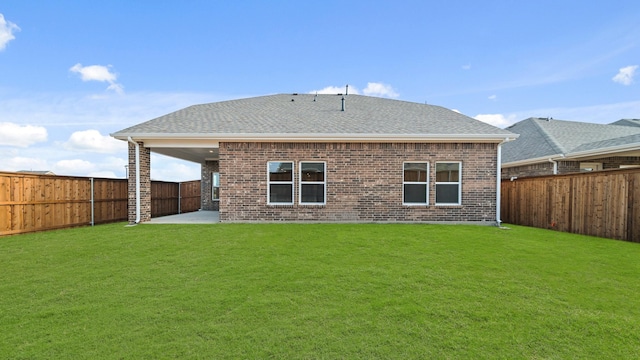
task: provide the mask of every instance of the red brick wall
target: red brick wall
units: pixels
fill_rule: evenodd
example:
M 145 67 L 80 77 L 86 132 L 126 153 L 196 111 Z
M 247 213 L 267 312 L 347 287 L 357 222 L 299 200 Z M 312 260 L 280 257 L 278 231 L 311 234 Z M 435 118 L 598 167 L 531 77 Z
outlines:
M 220 165 L 221 181 L 220 217 L 222 221 L 347 221 L 366 222 L 371 221 L 392 222 L 415 221 L 495 222 L 495 212 L 497 144 L 453 144 L 321 143 L 220 143 Z M 320 206 L 298 205 L 298 171 L 299 161 L 325 161 L 327 165 L 327 184 L 326 205 Z M 267 161 L 293 161 L 295 165 L 295 204 L 290 206 L 267 205 Z M 462 206 L 435 206 L 435 161 L 462 161 Z M 430 162 L 429 206 L 402 206 L 403 161 L 423 161 Z

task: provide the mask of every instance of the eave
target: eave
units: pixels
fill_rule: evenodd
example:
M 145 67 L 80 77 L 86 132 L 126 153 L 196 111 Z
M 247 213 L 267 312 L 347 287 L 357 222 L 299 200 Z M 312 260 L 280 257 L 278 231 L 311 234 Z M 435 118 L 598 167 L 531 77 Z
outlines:
M 516 139 L 518 134 L 389 134 L 335 134 L 319 133 L 305 134 L 273 133 L 269 134 L 253 133 L 242 134 L 238 133 L 200 134 L 174 133 L 170 134 L 152 133 L 118 133 L 110 135 L 117 139 L 125 140 L 129 137 L 137 141 L 144 141 L 146 145 L 152 142 L 165 143 L 181 144 L 187 147 L 193 147 L 208 146 L 212 143 L 229 142 L 397 142 L 478 142 L 493 143 Z

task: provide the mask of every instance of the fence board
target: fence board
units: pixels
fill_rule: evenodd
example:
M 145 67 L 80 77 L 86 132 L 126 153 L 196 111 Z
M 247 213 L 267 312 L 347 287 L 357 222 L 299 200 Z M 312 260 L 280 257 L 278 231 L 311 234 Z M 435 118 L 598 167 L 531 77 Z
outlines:
M 640 169 L 623 169 L 598 172 L 524 178 L 519 178 L 514 181 L 503 180 L 501 186 L 501 217 L 503 222 L 529 226 L 630 241 L 640 242 Z
M 201 180 L 196 180 L 194 181 L 180 183 L 180 212 L 183 213 L 198 211 L 201 207 Z
M 0 236 L 5 235 L 85 225 L 90 225 L 92 204 L 91 178 L 26 174 L 0 172 Z M 200 180 L 180 184 L 167 182 L 152 181 L 152 216 L 160 216 L 200 210 Z M 93 178 L 93 211 L 95 224 L 128 220 L 128 184 L 126 179 L 97 179 Z M 184 193 L 184 199 L 179 198 Z

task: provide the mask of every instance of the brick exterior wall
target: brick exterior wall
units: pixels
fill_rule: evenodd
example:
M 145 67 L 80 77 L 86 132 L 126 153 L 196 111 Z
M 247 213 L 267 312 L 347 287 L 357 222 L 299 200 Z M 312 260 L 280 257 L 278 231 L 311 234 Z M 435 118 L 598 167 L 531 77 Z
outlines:
M 509 179 L 512 177 L 524 177 L 542 175 L 553 175 L 553 164 L 549 162 L 544 162 L 546 163 L 541 163 L 523 166 L 504 168 L 502 168 L 501 173 L 501 179 Z
M 140 196 L 141 202 L 140 217 L 140 222 L 145 222 L 151 220 L 151 190 L 150 167 L 150 149 L 144 147 L 140 141 L 139 157 L 140 159 Z M 136 219 L 136 174 L 135 151 L 135 146 L 129 142 L 128 145 L 128 155 L 129 159 L 128 170 L 128 218 L 129 224 L 134 224 Z
M 203 210 L 211 210 L 215 211 L 219 210 L 219 201 L 212 201 L 212 172 L 219 172 L 219 161 L 207 161 L 201 165 L 201 204 Z
M 496 213 L 496 178 L 497 144 L 478 144 L 364 143 L 220 143 L 220 162 L 221 184 L 220 221 L 285 221 L 376 222 L 474 222 L 495 223 Z M 300 161 L 325 161 L 327 166 L 326 180 L 327 184 L 326 205 L 320 206 L 299 205 L 298 168 Z M 294 206 L 267 205 L 267 161 L 291 161 L 295 163 Z M 462 206 L 435 206 L 435 161 L 462 161 Z M 402 204 L 403 161 L 417 161 L 430 162 L 429 206 L 407 206 Z
M 558 174 L 564 174 L 580 172 L 580 162 L 588 162 L 603 163 L 603 170 L 612 169 L 616 169 L 620 167 L 620 165 L 640 165 L 640 157 L 606 157 L 608 158 L 603 158 L 580 161 L 557 161 L 558 165 Z M 508 179 L 514 176 L 517 177 L 522 177 L 548 175 L 553 175 L 553 164 L 547 161 L 547 162 L 516 167 L 503 168 L 501 175 L 502 179 Z

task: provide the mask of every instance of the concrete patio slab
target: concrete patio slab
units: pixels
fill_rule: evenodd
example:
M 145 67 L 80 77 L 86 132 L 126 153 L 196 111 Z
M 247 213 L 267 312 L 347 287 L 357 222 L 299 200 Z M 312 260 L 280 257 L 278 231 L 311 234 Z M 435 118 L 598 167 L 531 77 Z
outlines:
M 219 222 L 219 211 L 196 211 L 194 212 L 185 213 L 181 214 L 171 215 L 153 218 L 147 223 L 152 224 L 211 224 Z

